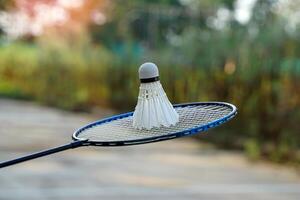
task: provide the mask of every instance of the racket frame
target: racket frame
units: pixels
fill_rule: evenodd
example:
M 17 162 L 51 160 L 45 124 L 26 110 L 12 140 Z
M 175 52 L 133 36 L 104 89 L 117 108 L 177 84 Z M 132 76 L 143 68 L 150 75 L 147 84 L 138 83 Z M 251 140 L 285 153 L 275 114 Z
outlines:
M 150 137 L 140 139 L 124 141 L 93 141 L 83 138 L 78 137 L 82 132 L 95 126 L 111 122 L 112 121 L 132 116 L 134 112 L 129 112 L 102 119 L 91 123 L 79 129 L 73 133 L 72 138 L 75 141 L 82 141 L 82 145 L 87 146 L 89 145 L 94 146 L 103 146 L 108 147 L 121 146 L 136 145 L 143 144 L 168 140 L 180 137 L 193 135 L 198 133 L 203 132 L 209 129 L 220 125 L 228 121 L 234 117 L 237 113 L 237 107 L 232 104 L 224 102 L 194 102 L 190 103 L 177 104 L 173 105 L 175 109 L 176 108 L 191 106 L 200 106 L 198 105 L 208 106 L 212 105 L 228 107 L 233 110 L 230 113 L 223 117 L 206 124 L 185 130 L 166 135 Z
M 83 146 L 98 146 L 109 147 L 118 146 L 135 145 L 156 142 L 172 139 L 185 136 L 196 134 L 196 133 L 205 131 L 210 128 L 212 128 L 224 123 L 229 120 L 233 118 L 237 113 L 237 108 L 233 105 L 228 103 L 218 102 L 205 102 L 203 103 L 198 102 L 194 103 L 190 103 L 180 104 L 174 105 L 175 108 L 182 107 L 190 106 L 209 105 L 220 105 L 229 107 L 233 110 L 228 114 L 221 118 L 201 126 L 170 134 L 166 135 L 146 138 L 142 139 L 123 141 L 116 142 L 114 141 L 108 141 L 104 142 L 98 141 L 90 141 L 90 140 L 78 137 L 81 132 L 85 130 L 101 124 L 108 123 L 115 120 L 131 116 L 133 112 L 118 115 L 97 121 L 87 125 L 77 130 L 72 136 L 73 140 L 71 143 L 49 149 L 28 155 L 11 160 L 0 162 L 0 168 L 6 167 L 30 160 L 49 155 L 70 149 L 77 148 Z

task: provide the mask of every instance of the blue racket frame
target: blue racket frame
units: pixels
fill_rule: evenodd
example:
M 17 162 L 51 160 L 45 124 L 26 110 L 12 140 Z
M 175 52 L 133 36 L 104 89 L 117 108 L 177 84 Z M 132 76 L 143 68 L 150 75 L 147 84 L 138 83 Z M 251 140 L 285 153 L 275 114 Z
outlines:
M 57 147 L 46 150 L 11 160 L 0 163 L 0 168 L 8 167 L 9 166 L 26 161 L 45 156 L 66 150 L 75 148 L 83 146 L 98 146 L 109 147 L 118 146 L 137 145 L 142 144 L 162 141 L 176 138 L 180 137 L 193 135 L 207 130 L 214 127 L 218 126 L 226 122 L 234 117 L 237 113 L 237 108 L 233 105 L 228 103 L 220 102 L 197 102 L 193 103 L 187 103 L 174 105 L 175 108 L 182 107 L 190 106 L 209 105 L 220 105 L 229 107 L 232 111 L 225 116 L 221 118 L 206 124 L 193 128 L 182 131 L 160 136 L 144 138 L 142 139 L 123 141 L 90 141 L 90 140 L 78 137 L 79 134 L 87 129 L 106 123 L 116 120 L 131 116 L 133 115 L 133 112 L 124 113 L 124 114 L 117 115 L 94 122 L 83 127 L 77 130 L 72 136 L 73 142 Z
M 168 140 L 180 137 L 193 135 L 198 133 L 203 132 L 209 129 L 220 125 L 228 121 L 234 117 L 237 113 L 237 108 L 233 105 L 228 103 L 222 102 L 192 102 L 194 103 L 175 104 L 174 107 L 175 108 L 191 106 L 197 106 L 201 105 L 205 106 L 212 105 L 220 105 L 229 107 L 232 111 L 227 115 L 219 119 L 203 125 L 182 131 L 166 135 L 150 137 L 141 139 L 124 141 L 90 141 L 86 140 L 89 145 L 96 146 L 120 146 L 135 145 L 148 143 L 157 142 L 161 141 Z M 74 141 L 84 140 L 86 139 L 78 137 L 79 134 L 87 129 L 116 120 L 128 117 L 133 115 L 133 112 L 129 112 L 123 114 L 117 115 L 97 121 L 89 124 L 79 129 L 74 133 L 72 137 Z

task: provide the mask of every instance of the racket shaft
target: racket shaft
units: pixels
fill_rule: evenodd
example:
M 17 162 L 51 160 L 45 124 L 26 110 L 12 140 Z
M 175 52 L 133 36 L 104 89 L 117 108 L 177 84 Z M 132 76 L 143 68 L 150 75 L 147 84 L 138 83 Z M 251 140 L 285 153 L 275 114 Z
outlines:
M 16 164 L 26 161 L 34 159 L 52 154 L 66 150 L 79 147 L 82 146 L 82 141 L 77 141 L 57 147 L 39 152 L 25 156 L 15 159 L 7 161 L 0 163 L 0 168 L 2 168 Z

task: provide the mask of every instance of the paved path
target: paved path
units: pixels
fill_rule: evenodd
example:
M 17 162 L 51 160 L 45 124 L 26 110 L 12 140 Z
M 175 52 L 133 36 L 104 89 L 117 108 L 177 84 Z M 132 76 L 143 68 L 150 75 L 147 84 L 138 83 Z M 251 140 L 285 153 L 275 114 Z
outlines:
M 166 200 L 189 199 L 224 200 L 232 199 L 253 200 L 300 200 L 300 178 L 295 171 L 263 163 L 255 164 L 250 163 L 239 153 L 228 152 L 215 149 L 208 145 L 200 144 L 190 139 L 178 139 L 172 141 L 122 148 L 95 148 L 85 147 L 67 151 L 21 164 L 8 168 L 0 169 L 0 200 L 45 200 L 54 199 L 58 200 L 101 199 L 121 200 L 132 199 L 162 199 Z M 0 161 L 69 142 L 72 131 L 96 118 L 83 114 L 74 114 L 40 106 L 30 103 L 6 100 L 0 100 Z

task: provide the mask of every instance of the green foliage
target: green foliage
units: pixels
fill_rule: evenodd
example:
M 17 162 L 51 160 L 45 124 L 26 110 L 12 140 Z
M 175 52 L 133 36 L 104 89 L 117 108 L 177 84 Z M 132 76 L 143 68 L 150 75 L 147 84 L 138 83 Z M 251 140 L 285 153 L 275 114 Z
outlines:
M 248 51 L 245 56 L 245 49 L 250 44 L 242 43 L 239 51 L 231 52 L 230 57 L 222 59 L 223 47 L 217 47 L 201 59 L 190 63 L 175 61 L 167 56 L 172 54 L 172 49 L 166 50 L 152 54 L 152 58 L 159 63 L 162 83 L 171 101 L 175 103 L 197 101 L 225 101 L 234 103 L 238 107 L 239 111 L 237 118 L 228 124 L 225 129 L 219 128 L 217 134 L 210 134 L 206 139 L 215 142 L 219 145 L 228 148 L 244 148 L 252 159 L 256 159 L 262 156 L 266 156 L 277 162 L 296 159 L 300 143 L 298 120 L 300 116 L 299 105 L 300 101 L 299 62 L 298 58 L 282 58 L 278 57 L 267 59 L 263 59 L 261 52 L 274 51 L 263 48 L 257 52 Z M 75 48 L 64 44 L 54 45 L 50 42 L 46 44 L 38 43 L 34 46 L 24 43 L 16 43 L 1 49 L 0 54 L 0 95 L 18 98 L 31 98 L 46 104 L 70 110 L 87 110 L 94 106 L 107 106 L 123 110 L 134 110 L 139 84 L 137 73 L 138 67 L 142 60 L 134 59 L 135 49 L 129 48 L 124 55 L 119 56 L 101 46 L 92 46 L 80 45 Z M 217 61 L 212 61 L 209 54 L 214 54 Z
M 248 139 L 250 140 L 246 141 L 244 145 L 245 145 L 245 150 L 248 155 L 250 159 L 255 160 L 259 159 L 262 156 L 260 155 L 261 151 L 260 147 L 261 147 L 255 139 Z

